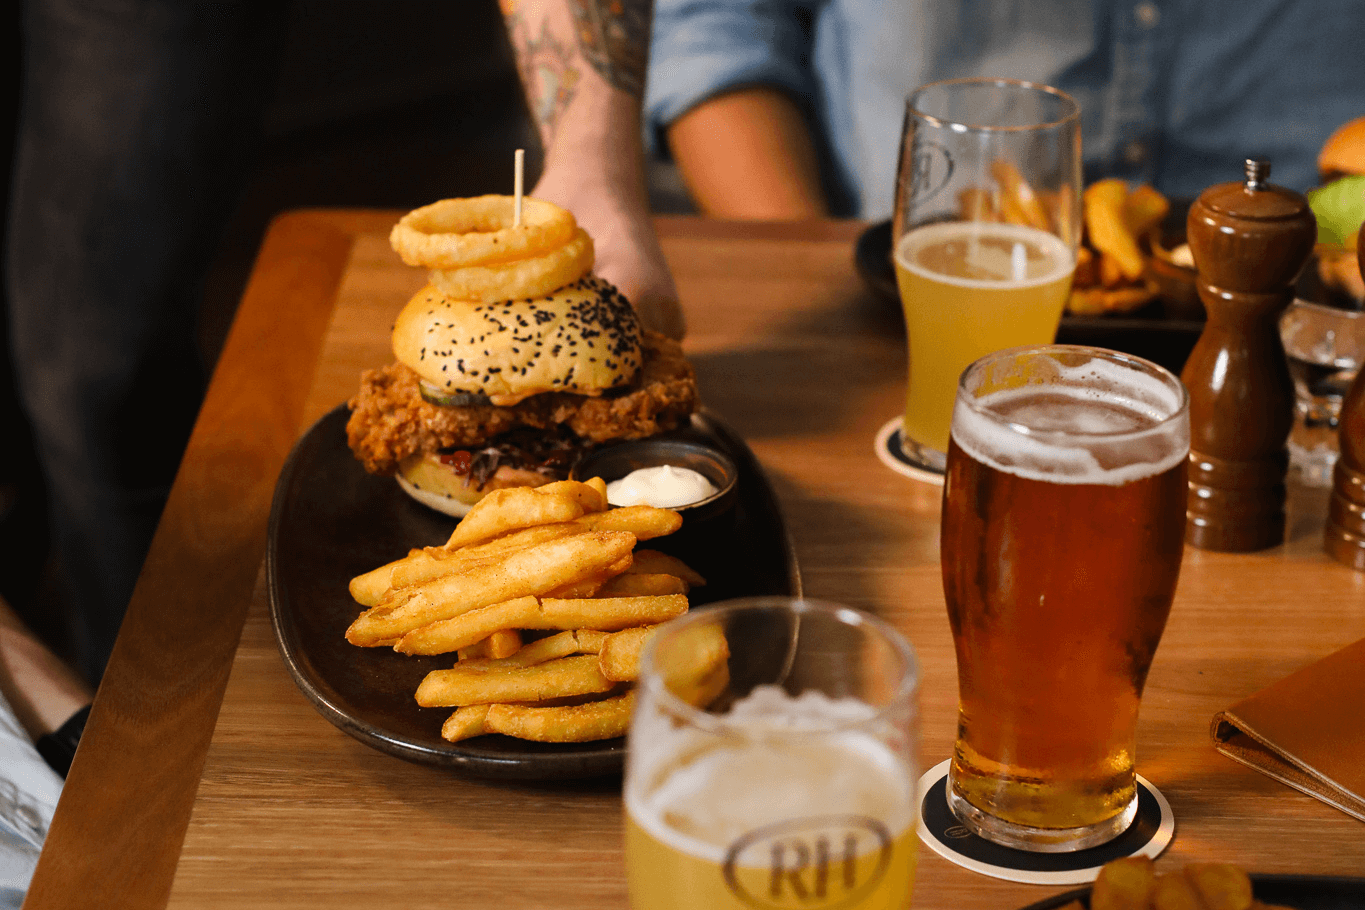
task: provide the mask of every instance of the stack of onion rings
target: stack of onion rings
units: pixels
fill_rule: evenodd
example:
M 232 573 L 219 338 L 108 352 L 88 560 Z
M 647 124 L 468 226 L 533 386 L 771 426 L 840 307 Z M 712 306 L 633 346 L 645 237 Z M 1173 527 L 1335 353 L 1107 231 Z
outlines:
M 594 263 L 594 246 L 588 234 L 580 228 L 571 240 L 545 254 L 506 262 L 453 269 L 431 269 L 430 282 L 447 297 L 474 302 L 490 302 L 543 296 L 574 282 L 590 272 Z
M 515 223 L 515 200 L 512 196 L 487 195 L 479 197 L 443 200 L 411 211 L 397 222 L 390 235 L 390 244 L 406 264 L 431 269 L 431 283 L 446 295 L 476 303 L 539 296 L 572 283 L 590 272 L 594 262 L 593 243 L 568 211 L 545 200 L 523 197 L 520 223 Z

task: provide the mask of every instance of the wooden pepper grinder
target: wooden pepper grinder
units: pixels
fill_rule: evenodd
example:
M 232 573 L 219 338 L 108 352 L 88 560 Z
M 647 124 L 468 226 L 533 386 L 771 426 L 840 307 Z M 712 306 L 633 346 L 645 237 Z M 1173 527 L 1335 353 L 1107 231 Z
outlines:
M 1334 471 L 1334 480 L 1325 535 L 1325 548 L 1333 558 L 1358 570 L 1365 570 L 1365 367 L 1358 371 L 1343 401 L 1339 422 L 1339 455 Z M 1361 271 L 1365 275 L 1365 243 L 1358 245 L 1358 260 Z
M 1263 159 L 1246 160 L 1246 182 L 1219 184 L 1204 191 L 1192 206 L 1187 219 L 1187 236 L 1198 273 L 1196 284 L 1209 318 L 1181 376 L 1190 393 L 1191 444 L 1186 539 L 1193 546 L 1214 551 L 1247 552 L 1282 543 L 1284 534 L 1288 437 L 1293 421 L 1294 391 L 1278 326 L 1279 317 L 1293 299 L 1293 284 L 1308 258 L 1316 238 L 1316 222 L 1303 195 L 1267 183 L 1271 165 Z

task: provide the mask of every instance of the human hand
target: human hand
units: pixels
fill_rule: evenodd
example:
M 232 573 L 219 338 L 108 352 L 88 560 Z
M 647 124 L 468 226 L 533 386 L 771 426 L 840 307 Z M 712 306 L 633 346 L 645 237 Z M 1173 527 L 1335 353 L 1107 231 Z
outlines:
M 531 194 L 569 209 L 594 241 L 596 274 L 615 285 L 633 305 L 646 328 L 680 340 L 685 333 L 685 323 L 675 283 L 644 202 L 632 198 L 633 194 L 583 180 L 581 173 L 574 175 L 548 169 Z

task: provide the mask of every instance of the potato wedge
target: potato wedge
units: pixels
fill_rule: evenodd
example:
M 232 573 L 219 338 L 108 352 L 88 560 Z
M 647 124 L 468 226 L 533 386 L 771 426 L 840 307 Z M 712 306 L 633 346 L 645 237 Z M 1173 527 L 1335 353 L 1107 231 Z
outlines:
M 1085 189 L 1082 196 L 1084 215 L 1092 246 L 1098 251 L 1110 255 L 1115 261 L 1123 276 L 1132 281 L 1140 279 L 1143 273 L 1145 261 L 1136 238 L 1127 228 L 1123 214 L 1128 192 L 1126 183 L 1117 177 L 1095 182 Z

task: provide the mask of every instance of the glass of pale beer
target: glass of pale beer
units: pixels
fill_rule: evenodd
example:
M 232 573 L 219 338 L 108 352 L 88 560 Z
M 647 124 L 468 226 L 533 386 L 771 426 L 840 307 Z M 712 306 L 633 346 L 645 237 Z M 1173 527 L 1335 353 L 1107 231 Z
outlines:
M 794 908 L 856 910 L 900 910 L 908 904 L 916 858 L 917 715 L 918 666 L 911 647 L 895 629 L 872 615 L 830 603 L 778 597 L 737 600 L 698 609 L 660 628 L 642 654 L 625 774 L 626 857 L 631 905 L 639 910 L 740 910 Z
M 1001 79 L 966 79 L 934 83 L 918 88 L 906 101 L 892 228 L 893 256 L 907 332 L 908 376 L 901 448 L 919 466 L 935 473 L 943 471 L 957 381 L 966 366 L 986 353 L 1007 347 L 1053 341 L 1069 294 L 1080 237 L 1081 150 L 1079 106 L 1067 95 L 1048 86 Z
M 1036 852 L 1064 852 L 1095 846 L 1124 832 L 1136 814 L 1135 741 L 1140 698 L 1173 598 L 1183 552 L 1189 443 L 1188 395 L 1182 383 L 1164 368 L 1139 358 L 1097 348 L 1047 344 L 1001 351 L 978 360 L 961 376 L 953 418 L 942 511 L 942 575 L 959 670 L 959 729 L 949 773 L 949 804 L 966 827 L 993 842 Z

